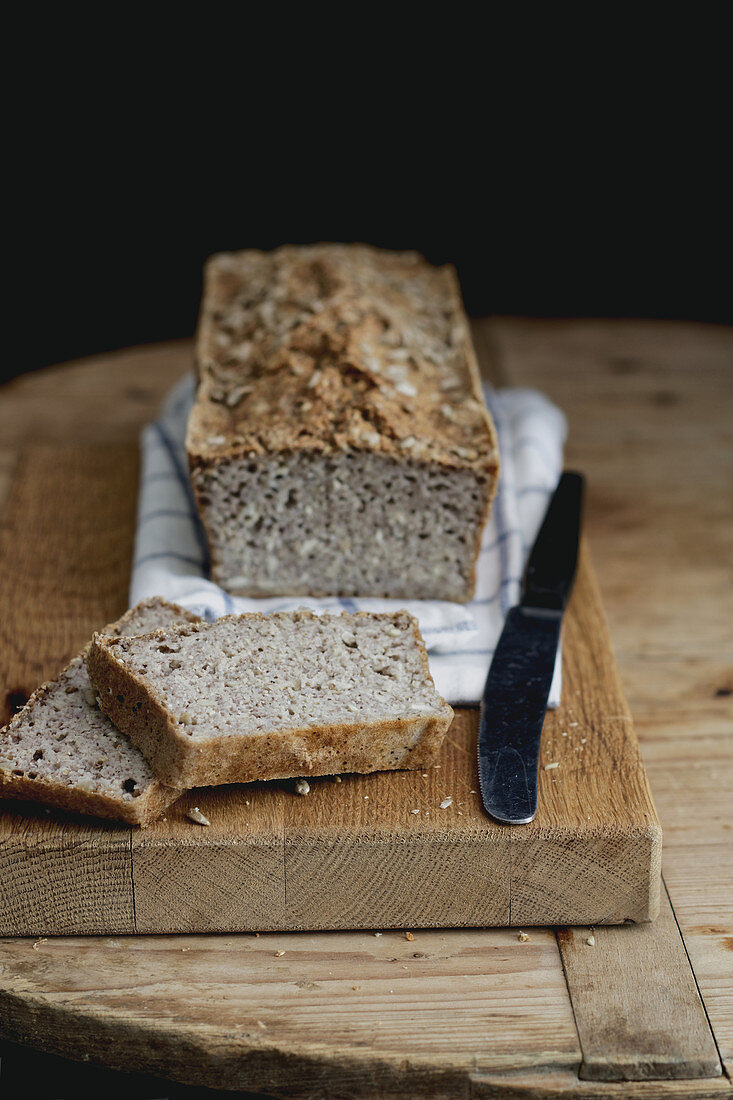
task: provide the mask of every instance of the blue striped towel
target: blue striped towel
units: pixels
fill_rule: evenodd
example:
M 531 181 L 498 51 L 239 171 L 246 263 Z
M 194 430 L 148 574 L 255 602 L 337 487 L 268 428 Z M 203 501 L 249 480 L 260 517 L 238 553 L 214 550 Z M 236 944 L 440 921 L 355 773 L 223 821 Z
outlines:
M 144 429 L 142 436 L 142 468 L 134 558 L 130 592 L 130 603 L 158 594 L 212 621 L 223 614 L 294 609 L 304 606 L 316 611 L 387 611 L 405 607 L 417 618 L 428 650 L 431 670 L 438 691 L 451 703 L 474 704 L 480 700 L 491 658 L 507 611 L 518 600 L 525 561 L 562 468 L 566 423 L 563 414 L 540 393 L 526 389 L 486 390 L 486 398 L 498 431 L 502 466 L 497 495 L 485 530 L 478 564 L 476 596 L 468 605 L 442 601 L 410 601 L 367 598 L 248 598 L 231 596 L 208 579 L 206 540 L 194 507 L 184 443 L 186 424 L 194 393 L 194 378 L 189 374 L 170 391 L 158 420 Z M 559 659 L 549 705 L 560 702 Z

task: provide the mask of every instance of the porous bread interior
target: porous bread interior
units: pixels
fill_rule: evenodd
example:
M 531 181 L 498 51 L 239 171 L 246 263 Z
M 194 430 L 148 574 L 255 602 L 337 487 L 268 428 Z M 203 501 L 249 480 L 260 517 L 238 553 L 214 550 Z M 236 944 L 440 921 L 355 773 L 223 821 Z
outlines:
M 104 643 L 111 654 L 133 676 L 144 683 L 185 735 L 195 741 L 272 731 L 301 730 L 323 725 L 351 724 L 446 714 L 450 710 L 435 690 L 413 617 L 405 612 L 383 616 L 361 615 L 319 616 L 303 612 L 229 617 L 203 627 L 181 627 L 149 636 Z
M 193 468 L 192 475 L 200 509 L 206 515 L 214 579 L 230 592 L 249 595 L 326 594 L 467 601 L 472 596 L 477 543 L 486 508 L 488 475 L 479 471 L 400 462 L 391 457 L 357 452 L 325 455 L 302 453 L 234 459 Z
M 94 689 L 88 677 L 83 654 L 73 659 L 56 680 L 43 686 L 0 734 L 0 772 L 12 777 L 46 781 L 73 791 L 99 795 L 117 803 L 131 803 L 160 785 L 144 757 L 126 736 L 118 730 L 96 706 Z M 108 635 L 122 637 L 197 618 L 162 600 L 146 601 L 104 630 Z
M 107 636 L 123 637 L 149 633 L 157 629 L 187 622 L 201 622 L 200 617 L 160 597 L 151 597 L 141 601 L 119 619 L 103 628 L 102 633 Z
M 49 685 L 10 725 L 0 744 L 0 769 L 19 777 L 50 780 L 79 791 L 102 794 L 117 801 L 131 801 L 143 794 L 156 779 L 146 760 L 124 734 L 120 733 L 95 705 L 95 694 L 88 677 L 83 657 L 76 657 L 53 684 Z

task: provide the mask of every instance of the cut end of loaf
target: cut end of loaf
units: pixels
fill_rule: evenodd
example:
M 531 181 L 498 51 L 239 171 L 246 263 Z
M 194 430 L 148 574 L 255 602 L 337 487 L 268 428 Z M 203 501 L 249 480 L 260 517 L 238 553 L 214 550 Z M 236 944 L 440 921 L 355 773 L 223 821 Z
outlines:
M 298 453 L 274 457 L 247 458 L 193 467 L 192 480 L 200 510 L 206 515 L 213 579 L 231 593 L 250 596 L 328 594 L 389 598 L 442 599 L 465 603 L 473 596 L 476 550 L 494 483 L 487 475 L 473 471 L 395 461 L 389 457 L 363 454 L 325 456 Z

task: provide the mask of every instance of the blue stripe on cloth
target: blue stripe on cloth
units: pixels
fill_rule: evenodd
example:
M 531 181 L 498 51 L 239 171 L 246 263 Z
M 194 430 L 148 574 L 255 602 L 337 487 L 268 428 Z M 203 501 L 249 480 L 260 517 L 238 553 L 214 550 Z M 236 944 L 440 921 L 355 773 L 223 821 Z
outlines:
M 199 569 L 203 569 L 203 564 L 200 559 L 196 559 L 184 554 L 174 551 L 160 551 L 146 554 L 135 561 L 132 566 L 133 570 L 143 564 L 156 559 L 167 559 L 179 561 L 193 566 Z
M 493 542 L 482 547 L 480 553 L 483 554 L 487 554 L 492 552 L 497 549 L 500 543 L 515 535 L 520 535 L 520 532 L 518 528 L 510 528 L 493 541 Z
M 445 650 L 440 650 L 436 653 L 430 653 L 430 657 L 438 658 L 438 660 L 442 657 L 490 657 L 494 649 L 447 649 Z
M 547 466 L 552 469 L 555 464 L 544 443 L 540 438 L 533 434 L 528 434 L 515 441 L 515 451 L 522 447 L 533 447 L 541 456 Z
M 554 487 L 540 486 L 527 486 L 517 492 L 517 496 L 520 497 L 531 494 L 541 494 L 550 495 L 554 491 Z
M 170 480 L 175 480 L 177 483 L 179 479 L 175 470 L 167 470 L 149 474 L 145 474 L 144 479 L 145 484 L 149 484 L 154 482 Z
M 491 596 L 472 600 L 468 605 L 469 607 L 476 606 L 487 606 L 494 602 L 502 595 L 503 591 L 508 585 L 521 583 L 518 579 L 510 576 L 510 577 L 503 577 L 496 592 Z
M 168 454 L 189 503 L 193 525 L 194 533 L 203 557 L 202 567 L 208 574 L 210 565 L 208 544 L 199 519 L 188 474 L 182 464 L 179 456 L 176 452 L 175 444 L 160 421 L 155 421 L 154 427 Z
M 449 625 L 438 627 L 422 627 L 420 632 L 424 635 L 431 634 L 445 634 L 465 632 L 476 632 L 476 627 L 474 623 L 465 622 L 457 624 Z
M 190 521 L 191 516 L 189 511 L 182 511 L 178 509 L 173 509 L 161 508 L 150 512 L 142 516 L 138 517 L 138 527 L 151 520 L 161 518 L 178 518 Z
M 499 534 L 498 542 L 500 555 L 500 569 L 502 576 L 506 577 L 508 570 L 508 558 L 506 546 L 506 542 L 510 535 L 511 529 L 506 522 L 505 509 L 503 475 L 500 474 L 497 489 L 495 515 L 496 523 Z M 509 452 L 505 445 L 505 435 L 503 415 L 499 410 L 498 402 L 494 400 L 494 392 L 486 390 L 486 399 L 496 427 L 499 444 L 500 454 L 508 454 Z M 502 612 L 506 615 L 509 608 L 509 600 L 504 595 L 503 587 L 500 591 L 501 598 L 500 603 Z
M 170 412 L 174 414 L 178 413 L 182 413 L 187 406 L 192 403 L 193 394 L 189 392 L 186 392 L 177 397 L 170 408 Z

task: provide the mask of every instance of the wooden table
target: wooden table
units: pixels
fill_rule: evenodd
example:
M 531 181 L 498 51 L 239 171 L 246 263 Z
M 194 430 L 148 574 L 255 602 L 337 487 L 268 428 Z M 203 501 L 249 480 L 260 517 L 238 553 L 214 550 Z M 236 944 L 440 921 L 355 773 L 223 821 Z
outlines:
M 566 463 L 588 473 L 587 527 L 618 657 L 664 831 L 665 898 L 660 919 L 652 925 L 575 929 L 531 929 L 527 941 L 511 930 L 417 932 L 411 942 L 400 932 L 90 938 L 0 940 L 0 1034 L 51 1052 L 210 1086 L 303 1096 L 559 1097 L 730 1097 L 733 1062 L 733 840 L 730 792 L 733 788 L 733 639 L 730 568 L 733 549 L 732 336 L 724 328 L 651 322 L 536 322 L 491 319 L 475 324 L 477 347 L 497 383 L 540 387 L 567 412 L 571 424 Z M 130 448 L 168 386 L 191 362 L 188 341 L 110 354 L 15 380 L 0 397 L 0 507 L 27 448 L 73 441 Z M 39 666 L 60 665 L 71 643 L 68 637 L 43 638 L 39 623 Z

